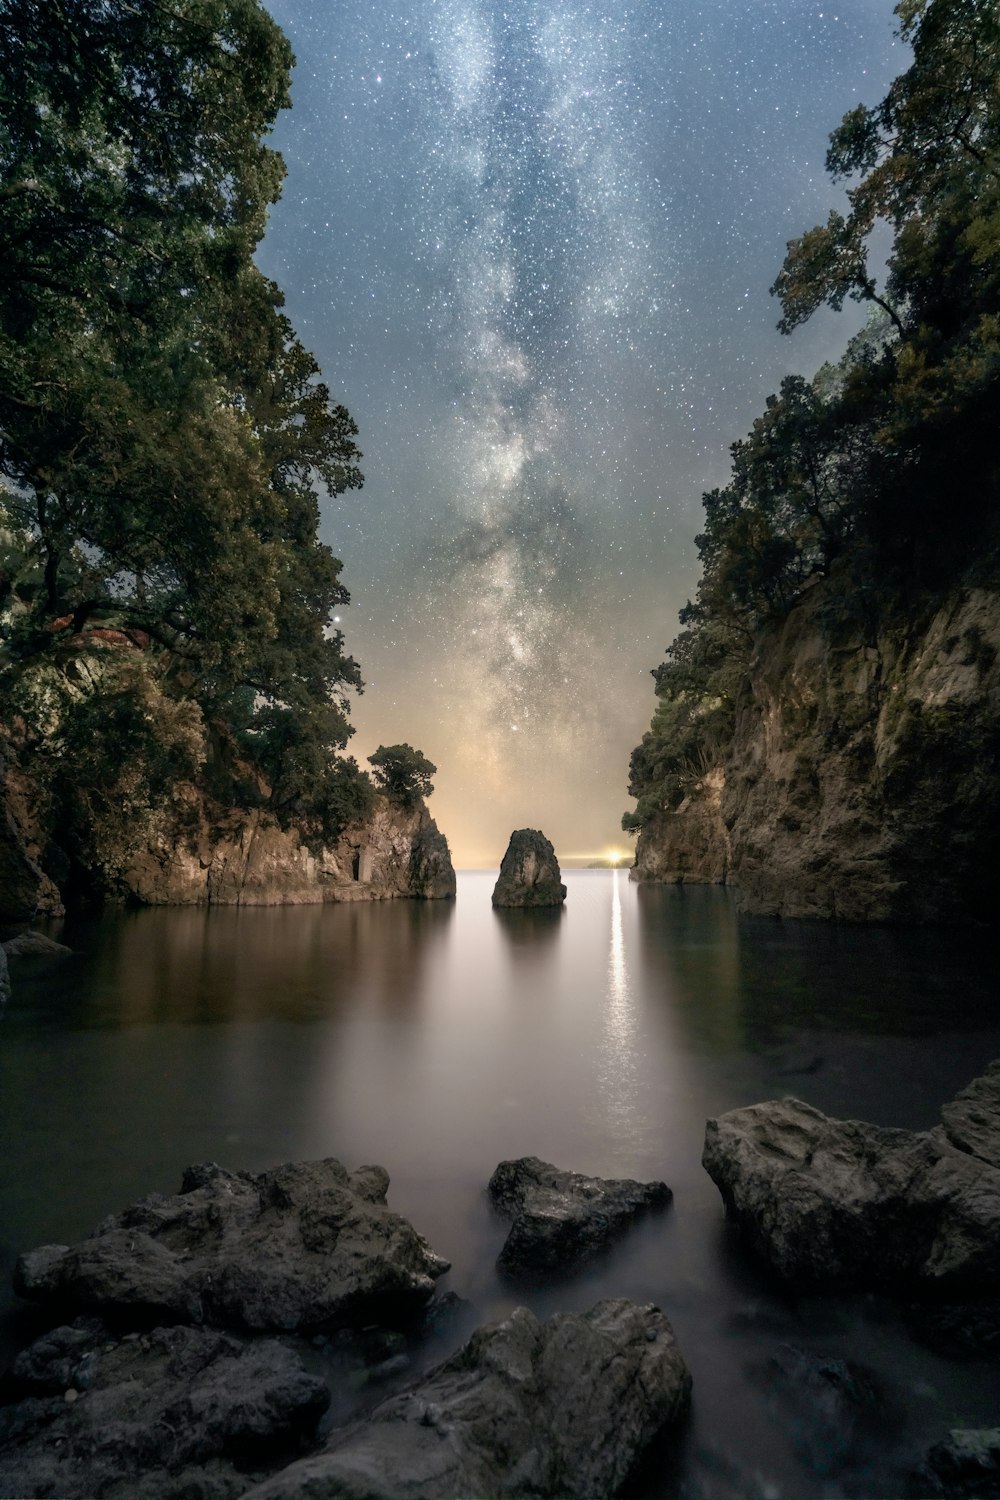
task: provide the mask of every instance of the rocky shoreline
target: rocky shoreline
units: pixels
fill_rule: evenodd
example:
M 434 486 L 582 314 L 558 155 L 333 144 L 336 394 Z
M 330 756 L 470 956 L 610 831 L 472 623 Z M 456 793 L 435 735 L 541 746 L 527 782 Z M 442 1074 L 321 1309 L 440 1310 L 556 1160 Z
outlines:
M 178 1194 L 154 1194 L 107 1218 L 77 1245 L 45 1245 L 20 1256 L 14 1282 L 54 1325 L 18 1356 L 0 1384 L 0 1493 L 33 1496 L 259 1497 L 343 1496 L 452 1500 L 459 1496 L 611 1496 L 621 1493 L 652 1442 L 680 1432 L 693 1384 L 671 1325 L 659 1307 L 614 1298 L 542 1321 L 525 1306 L 480 1327 L 443 1361 L 427 1366 L 432 1330 L 456 1329 L 457 1299 L 438 1287 L 449 1265 L 387 1202 L 388 1174 L 376 1165 L 349 1170 L 332 1159 L 283 1165 L 255 1175 L 208 1164 L 187 1168 Z M 737 1109 L 707 1122 L 704 1160 L 745 1252 L 790 1286 L 830 1294 L 870 1287 L 908 1304 L 917 1338 L 956 1338 L 985 1358 L 1000 1347 L 1000 1060 L 941 1109 L 941 1125 L 920 1133 L 835 1120 L 792 1098 Z M 672 1201 L 668 1185 L 587 1177 L 532 1158 L 499 1163 L 487 1189 L 497 1214 L 513 1223 L 498 1264 L 506 1272 L 553 1283 L 607 1248 L 639 1216 Z M 776 1349 L 761 1374 L 788 1407 L 804 1402 L 834 1455 L 879 1410 L 878 1381 L 862 1364 L 817 1358 L 789 1343 Z M 1000 1496 L 1000 1433 L 983 1428 L 940 1432 L 911 1466 L 914 1495 Z M 361 1392 L 361 1405 L 342 1400 L 346 1388 Z
M 412 898 L 430 900 L 454 898 L 457 881 L 448 844 L 422 801 L 404 809 L 380 794 L 370 817 L 345 829 L 334 843 L 319 848 L 308 843 L 295 827 L 282 827 L 268 811 L 237 809 L 216 804 L 194 785 L 176 787 L 172 803 L 158 814 L 144 841 L 103 893 L 107 899 L 131 905 L 291 905 Z M 0 797 L 0 928 L 14 930 L 36 918 L 63 914 L 63 894 L 43 867 L 45 853 L 31 819 L 27 797 L 18 797 L 8 774 L 5 805 Z

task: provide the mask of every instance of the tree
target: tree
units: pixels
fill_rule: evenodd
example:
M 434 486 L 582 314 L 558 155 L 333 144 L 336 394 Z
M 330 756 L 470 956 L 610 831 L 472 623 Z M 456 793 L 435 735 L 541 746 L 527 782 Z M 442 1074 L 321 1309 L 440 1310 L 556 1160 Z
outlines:
M 430 796 L 434 790 L 431 780 L 437 769 L 421 752 L 404 743 L 386 747 L 381 745 L 368 759 L 373 768 L 373 777 L 376 784 L 392 802 L 405 809 L 412 809 L 422 799 Z
M 785 614 L 818 577 L 834 580 L 823 592 L 825 619 L 846 620 L 874 635 L 879 619 L 917 593 L 997 574 L 1000 473 L 995 432 L 1000 386 L 1000 12 L 994 0 L 900 0 L 896 13 L 914 59 L 877 106 L 852 109 L 832 135 L 826 164 L 834 180 L 849 179 L 848 206 L 793 241 L 772 290 L 782 302 L 781 331 L 789 333 L 824 303 L 839 310 L 847 297 L 873 304 L 868 327 L 851 341 L 841 362 L 821 370 L 812 382 L 788 376 L 744 440 L 733 445 L 731 482 L 705 496 L 706 523 L 697 543 L 703 568 L 695 600 L 681 612 L 683 631 L 656 672 L 658 703 L 651 728 L 633 754 L 629 789 L 640 803 L 624 824 L 632 829 L 687 796 L 705 767 L 725 759 L 740 672 L 762 627 Z M 890 225 L 894 240 L 881 289 L 872 268 L 872 235 L 880 219 Z
M 913 48 L 913 63 L 890 87 L 880 105 L 852 109 L 831 136 L 826 165 L 834 180 L 850 180 L 847 216 L 834 212 L 826 223 L 793 241 L 773 289 L 784 309 L 779 328 L 788 333 L 824 303 L 838 309 L 846 296 L 879 304 L 892 321 L 895 338 L 884 350 L 871 391 L 881 419 L 871 455 L 875 477 L 864 520 L 884 559 L 933 572 L 982 547 L 984 523 L 993 541 L 998 470 L 994 428 L 1000 385 L 1000 103 L 1000 12 L 992 0 L 899 0 L 900 34 Z M 888 222 L 894 235 L 884 288 L 879 293 L 870 267 L 872 235 L 878 221 Z M 955 453 L 962 452 L 966 495 L 960 508 L 943 499 L 950 494 Z
M 346 692 L 362 683 L 331 616 L 348 601 L 338 558 L 318 538 L 320 484 L 333 493 L 361 485 L 355 428 L 281 310 L 282 295 L 251 258 L 283 179 L 282 159 L 265 143 L 277 112 L 287 104 L 291 48 L 258 0 L 0 0 L 0 406 L 0 522 L 12 538 L 0 583 L 0 672 L 9 694 L 19 680 L 23 745 L 30 753 L 52 730 L 29 689 L 113 634 L 145 652 L 143 673 L 165 697 L 192 703 L 206 724 L 209 753 L 239 734 L 241 750 L 265 766 L 276 811 L 306 811 L 310 790 L 330 807 L 329 782 L 350 733 Z M 61 698 L 66 714 L 83 712 L 76 692 Z M 282 742 L 296 746 L 284 767 L 275 758 Z

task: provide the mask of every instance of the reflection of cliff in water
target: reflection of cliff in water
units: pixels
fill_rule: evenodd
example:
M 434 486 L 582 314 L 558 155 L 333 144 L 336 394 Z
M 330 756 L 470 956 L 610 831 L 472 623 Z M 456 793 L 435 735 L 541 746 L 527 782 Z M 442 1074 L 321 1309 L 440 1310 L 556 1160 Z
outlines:
M 985 934 L 963 932 L 958 944 L 954 932 L 909 927 L 869 926 L 738 916 L 728 891 L 709 887 L 639 885 L 637 892 L 640 950 L 646 982 L 670 995 L 677 1019 L 697 1050 L 770 1052 L 804 1032 L 917 1037 L 936 1034 L 947 1016 L 949 1028 L 972 1031 L 995 1020 L 997 966 Z
M 743 1046 L 743 977 L 740 942 L 742 930 L 729 893 L 717 887 L 641 885 L 634 887 L 638 917 L 639 960 L 644 985 L 651 996 L 661 995 L 668 1001 L 675 1023 L 684 1029 L 686 1044 L 707 1053 L 731 1052 Z
M 562 906 L 530 908 L 492 907 L 493 920 L 506 940 L 512 963 L 533 965 L 547 950 L 551 950 L 560 933 L 565 910 Z
M 369 1003 L 382 1010 L 412 1009 L 422 992 L 421 974 L 443 940 L 455 909 L 450 902 L 397 901 L 302 907 L 189 907 L 150 909 L 122 914 L 113 923 L 105 916 L 86 989 L 86 1009 L 76 1015 L 77 1024 L 124 1026 L 162 1022 L 207 1024 L 262 1020 L 307 1021 L 343 1017 L 360 1004 Z

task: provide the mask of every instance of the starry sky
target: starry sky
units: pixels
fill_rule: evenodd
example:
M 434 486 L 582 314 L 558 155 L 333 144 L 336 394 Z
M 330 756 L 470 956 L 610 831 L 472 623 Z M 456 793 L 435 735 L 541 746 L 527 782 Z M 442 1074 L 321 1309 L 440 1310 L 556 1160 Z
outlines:
M 292 105 L 273 134 L 289 172 L 257 261 L 284 289 L 291 321 L 360 427 L 365 488 L 323 501 L 322 536 L 341 558 L 352 599 L 340 622 L 368 685 L 354 705 L 352 751 L 362 761 L 380 743 L 412 743 L 439 767 L 431 807 L 460 868 L 497 867 L 512 828 L 541 827 L 567 865 L 631 846 L 620 830 L 631 750 L 648 726 L 654 704 L 651 672 L 677 630 L 677 611 L 696 587 L 702 492 L 727 480 L 730 443 L 744 435 L 783 375 L 837 357 L 861 315 L 823 313 L 789 339 L 775 332 L 779 309 L 768 293 L 789 239 L 822 220 L 843 195 L 824 175 L 826 136 L 850 106 L 876 102 L 906 62 L 888 0 L 476 0 L 266 0 L 297 54 Z

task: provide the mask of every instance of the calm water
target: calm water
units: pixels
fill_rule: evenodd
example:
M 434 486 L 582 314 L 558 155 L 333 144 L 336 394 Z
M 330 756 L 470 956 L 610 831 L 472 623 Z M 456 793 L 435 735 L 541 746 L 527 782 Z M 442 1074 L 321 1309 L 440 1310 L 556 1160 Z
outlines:
M 454 1265 L 446 1285 L 470 1301 L 469 1323 L 501 1315 L 521 1299 L 543 1315 L 615 1294 L 658 1303 L 672 1320 L 694 1378 L 694 1412 L 681 1441 L 651 1458 L 640 1492 L 696 1497 L 902 1495 L 911 1458 L 954 1426 L 995 1425 L 1000 1404 L 998 1363 L 944 1360 L 909 1338 L 901 1313 L 880 1299 L 789 1298 L 743 1260 L 725 1227 L 717 1192 L 699 1165 L 705 1117 L 761 1099 L 792 1092 L 828 1112 L 917 1128 L 935 1123 L 938 1106 L 1000 1053 L 1000 1018 L 992 944 L 964 936 L 739 919 L 723 890 L 634 887 L 622 872 L 569 872 L 565 912 L 493 913 L 490 875 L 460 875 L 458 902 L 277 909 L 148 910 L 63 929 L 77 954 L 58 970 L 16 972 L 14 996 L 0 1017 L 0 1098 L 6 1143 L 0 1155 L 0 1271 L 5 1289 L 16 1253 L 39 1242 L 72 1240 L 137 1195 L 175 1188 L 186 1163 L 209 1159 L 253 1171 L 284 1160 L 336 1155 L 349 1166 L 379 1161 L 391 1172 L 390 1199 Z M 584 1172 L 666 1179 L 676 1194 L 671 1210 L 639 1227 L 593 1270 L 549 1291 L 513 1298 L 492 1268 L 504 1234 L 483 1189 L 497 1161 L 526 1153 Z M 854 1425 L 832 1420 L 772 1364 L 788 1344 L 819 1359 L 848 1358 L 869 1368 L 877 1404 Z M 3 1290 L 5 1354 L 26 1327 Z

